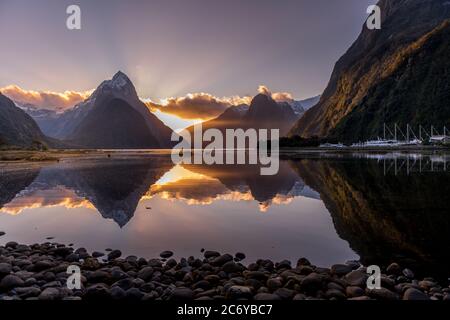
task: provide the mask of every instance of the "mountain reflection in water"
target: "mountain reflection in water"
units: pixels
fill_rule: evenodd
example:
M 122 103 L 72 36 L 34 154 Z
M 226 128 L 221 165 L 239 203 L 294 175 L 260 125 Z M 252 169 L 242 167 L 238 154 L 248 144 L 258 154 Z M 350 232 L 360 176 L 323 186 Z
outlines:
M 355 258 L 345 247 L 345 242 L 336 244 L 335 236 L 347 241 L 352 251 L 358 255 L 364 264 L 387 264 L 395 260 L 419 269 L 423 266 L 437 273 L 448 269 L 450 258 L 450 222 L 448 198 L 450 191 L 448 171 L 404 171 L 386 172 L 386 159 L 393 160 L 392 155 L 325 156 L 302 158 L 287 158 L 280 162 L 280 172 L 274 176 L 260 176 L 260 167 L 247 165 L 173 165 L 168 155 L 153 155 L 142 157 L 121 157 L 106 159 L 69 160 L 32 169 L 0 170 L 0 224 L 3 217 L 46 209 L 57 208 L 94 210 L 123 228 L 132 220 L 140 203 L 145 202 L 147 210 L 154 216 L 160 210 L 169 212 L 181 205 L 183 217 L 177 216 L 181 224 L 190 219 L 204 219 L 203 214 L 216 221 L 207 221 L 221 229 L 227 216 L 210 216 L 211 212 L 195 215 L 201 206 L 221 214 L 224 207 L 233 212 L 228 219 L 236 219 L 234 229 L 236 240 L 248 237 L 238 227 L 247 211 L 266 212 L 274 219 L 254 231 L 265 230 L 272 243 L 279 237 L 287 243 L 292 256 L 298 256 L 311 249 L 326 250 L 321 255 L 330 255 L 334 258 Z M 327 214 L 332 224 L 324 220 L 309 228 L 304 226 L 317 215 L 316 210 Z M 176 229 L 180 238 L 198 236 L 185 230 Z M 256 216 L 244 221 L 248 225 L 262 223 Z M 157 240 L 168 244 L 173 241 L 160 236 Z M 291 229 L 296 222 L 302 223 L 297 231 Z M 283 217 L 284 207 L 289 210 L 289 218 Z M 227 237 L 215 234 L 219 243 Z M 288 225 L 276 225 L 277 213 L 280 222 Z M 159 204 L 158 210 L 153 211 L 151 206 Z M 393 158 L 402 160 L 404 156 L 398 155 Z M 315 237 L 315 243 L 308 242 L 311 237 Z M 281 254 L 286 252 L 273 246 Z M 252 235 L 263 240 L 262 235 Z M 430 158 L 421 156 L 425 162 Z M 186 224 L 185 229 L 194 228 Z M 158 219 L 151 215 L 148 219 Z M 297 219 L 293 214 L 299 212 Z

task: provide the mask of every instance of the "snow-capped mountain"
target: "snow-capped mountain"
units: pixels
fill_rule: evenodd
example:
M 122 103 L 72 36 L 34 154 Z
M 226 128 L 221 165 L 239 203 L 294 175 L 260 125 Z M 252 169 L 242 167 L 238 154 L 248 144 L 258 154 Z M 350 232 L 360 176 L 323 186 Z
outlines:
M 59 114 L 50 110 L 40 110 L 32 106 L 23 106 L 24 110 L 34 118 L 48 136 L 69 142 L 73 146 L 92 148 L 167 148 L 172 145 L 171 138 L 172 130 L 166 126 L 153 114 L 149 110 L 145 104 L 141 102 L 133 84 L 125 74 L 119 70 L 112 79 L 103 81 L 91 95 L 91 96 L 71 109 Z

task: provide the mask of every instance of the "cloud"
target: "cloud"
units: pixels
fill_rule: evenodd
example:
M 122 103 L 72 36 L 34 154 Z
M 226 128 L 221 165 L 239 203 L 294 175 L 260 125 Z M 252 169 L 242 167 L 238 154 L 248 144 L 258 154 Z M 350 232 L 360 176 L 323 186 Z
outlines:
M 183 97 L 175 97 L 163 99 L 158 103 L 153 101 L 147 101 L 146 103 L 149 108 L 154 112 L 158 110 L 167 114 L 171 114 L 184 119 L 195 120 L 209 120 L 217 117 L 231 106 L 245 104 L 250 105 L 253 98 L 252 96 L 241 96 L 217 97 L 207 93 L 190 93 Z M 272 93 L 267 86 L 261 85 L 258 88 L 258 92 L 270 96 L 277 102 L 292 102 L 294 99 L 291 93 L 283 92 L 278 92 Z
M 191 93 L 181 97 L 174 97 L 163 99 L 157 102 L 147 99 L 142 99 L 152 112 L 161 112 L 167 115 L 175 116 L 184 120 L 193 121 L 199 120 L 204 121 L 215 118 L 222 114 L 225 110 L 231 106 L 245 104 L 250 105 L 253 97 L 249 95 L 243 96 L 237 96 L 219 97 L 206 93 Z M 92 91 L 81 92 L 73 91 L 66 91 L 62 93 L 47 91 L 39 91 L 25 90 L 15 85 L 11 85 L 0 89 L 0 92 L 7 96 L 17 103 L 22 105 L 27 104 L 35 105 L 36 107 L 60 111 L 68 109 L 83 101 L 89 97 Z M 276 102 L 291 102 L 294 100 L 292 94 L 285 92 L 273 92 L 266 86 L 260 85 L 257 92 L 271 96 Z
M 19 104 L 31 104 L 36 106 L 42 108 L 60 111 L 70 108 L 89 97 L 92 91 L 81 92 L 71 91 L 66 91 L 61 93 L 46 91 L 39 91 L 25 90 L 15 85 L 11 85 L 0 89 L 0 92 L 14 101 Z
M 147 105 L 154 111 L 158 110 L 164 113 L 172 114 L 184 119 L 198 119 L 207 120 L 215 118 L 221 114 L 228 108 L 233 105 L 243 104 L 247 104 L 250 102 L 250 98 L 246 97 L 242 98 L 238 96 L 219 98 L 207 93 L 193 93 L 182 97 L 175 97 L 164 99 L 163 98 L 159 104 L 148 100 Z
M 258 89 L 258 91 L 260 94 L 264 94 L 268 96 L 273 98 L 275 101 L 280 102 L 290 102 L 294 101 L 292 94 L 285 92 L 280 92 L 272 93 L 267 86 L 261 85 L 260 85 Z

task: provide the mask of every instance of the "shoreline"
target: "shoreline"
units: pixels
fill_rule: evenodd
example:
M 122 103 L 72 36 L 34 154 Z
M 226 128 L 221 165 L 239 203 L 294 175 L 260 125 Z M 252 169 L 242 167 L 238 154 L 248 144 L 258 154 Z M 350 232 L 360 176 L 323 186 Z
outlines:
M 381 283 L 382 289 L 367 290 L 367 269 L 355 260 L 323 268 L 312 265 L 306 258 L 300 258 L 294 265 L 289 261 L 274 262 L 270 260 L 260 260 L 247 264 L 242 263 L 246 254 L 240 253 L 232 255 L 202 249 L 200 257 L 191 257 L 175 260 L 171 251 L 162 252 L 159 258 L 145 259 L 134 256 L 122 257 L 121 251 L 108 249 L 106 253 L 96 252 L 89 253 L 83 248 L 75 249 L 71 246 L 50 242 L 28 245 L 9 242 L 0 248 L 0 300 L 133 300 L 144 301 L 161 300 L 180 301 L 203 300 L 252 300 L 256 301 L 297 300 L 439 300 L 450 301 L 450 284 L 438 283 L 432 278 L 416 279 L 413 271 L 394 263 L 382 269 Z M 81 269 L 81 290 L 67 288 L 67 268 L 74 265 Z
M 0 164 L 44 163 L 52 163 L 59 162 L 63 160 L 73 159 L 87 157 L 97 158 L 104 157 L 108 158 L 114 155 L 127 156 L 144 156 L 149 154 L 170 155 L 171 149 L 138 149 L 134 150 L 114 149 L 88 149 L 72 150 L 66 149 L 62 150 L 58 149 L 51 149 L 46 151 L 24 150 L 0 150 Z M 435 146 L 419 147 L 412 146 L 408 147 L 393 148 L 387 147 L 359 148 L 353 148 L 349 147 L 343 148 L 280 148 L 279 153 L 280 157 L 287 156 L 298 156 L 303 155 L 307 156 L 325 154 L 370 154 L 374 153 L 378 154 L 401 153 L 420 153 L 426 155 L 445 154 L 450 152 L 450 148 L 446 147 L 433 147 Z

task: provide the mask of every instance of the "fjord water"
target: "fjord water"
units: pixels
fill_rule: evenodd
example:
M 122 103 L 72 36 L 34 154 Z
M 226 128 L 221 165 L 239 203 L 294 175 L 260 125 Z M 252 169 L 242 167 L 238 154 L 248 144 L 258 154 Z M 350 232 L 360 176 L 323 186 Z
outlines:
M 0 238 L 1 245 L 11 240 L 27 244 L 52 241 L 103 252 L 107 248 L 120 249 L 124 254 L 148 258 L 156 257 L 164 250 L 173 250 L 176 257 L 199 256 L 201 248 L 231 253 L 245 252 L 248 263 L 262 257 L 279 261 L 287 259 L 295 263 L 299 257 L 308 257 L 314 264 L 324 266 L 356 259 L 366 264 L 387 264 L 394 261 L 435 273 L 446 272 L 449 266 L 450 220 L 448 155 L 395 154 L 377 155 L 370 154 L 342 155 L 329 154 L 283 157 L 278 175 L 261 177 L 259 166 L 201 165 L 173 165 L 168 154 L 150 153 L 135 155 L 115 154 L 111 157 L 90 157 L 64 160 L 57 163 L 26 165 L 14 165 L 2 164 L 0 170 L 0 230 L 7 234 Z

